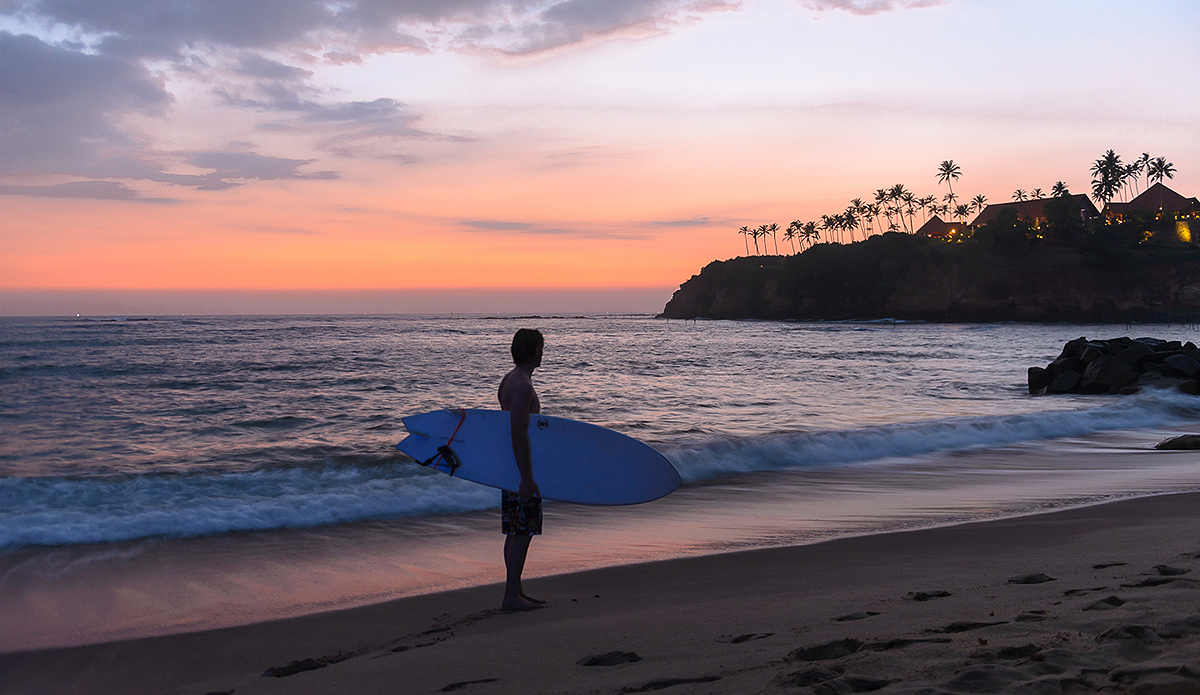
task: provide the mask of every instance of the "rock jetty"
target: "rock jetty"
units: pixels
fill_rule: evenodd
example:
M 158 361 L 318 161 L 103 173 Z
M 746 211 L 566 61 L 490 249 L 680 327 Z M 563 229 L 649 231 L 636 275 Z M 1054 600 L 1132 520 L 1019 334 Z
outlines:
M 1037 395 L 1070 393 L 1085 394 L 1130 394 L 1147 384 L 1175 385 L 1186 393 L 1197 394 L 1200 375 L 1200 349 L 1192 342 L 1169 341 L 1146 337 L 1133 339 L 1125 337 L 1097 341 L 1081 337 L 1066 343 L 1060 355 L 1045 368 L 1031 367 L 1028 371 L 1028 386 L 1030 394 Z

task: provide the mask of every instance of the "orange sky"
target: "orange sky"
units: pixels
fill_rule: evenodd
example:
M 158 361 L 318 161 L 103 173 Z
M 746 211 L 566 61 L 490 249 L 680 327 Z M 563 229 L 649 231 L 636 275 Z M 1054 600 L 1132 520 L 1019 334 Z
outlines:
M 769 1 L 739 3 L 644 0 L 624 13 L 574 12 L 575 4 L 515 18 L 480 0 L 433 19 L 394 9 L 394 33 L 345 30 L 349 18 L 271 21 L 270 4 L 243 10 L 244 33 L 182 15 L 164 36 L 119 16 L 57 15 L 35 3 L 25 14 L 0 17 L 0 52 L 25 57 L 36 67 L 14 76 L 0 63 L 0 115 L 17 124 L 0 143 L 0 314 L 63 312 L 71 303 L 44 299 L 126 291 L 412 290 L 410 309 L 535 311 L 565 297 L 559 289 L 630 288 L 608 310 L 652 311 L 704 263 L 745 253 L 737 227 L 818 217 L 900 181 L 919 195 L 944 192 L 933 176 L 941 159 L 954 159 L 964 170 L 955 192 L 1007 201 L 1014 188 L 1044 188 L 1064 179 L 1075 193 L 1089 191 L 1088 165 L 1110 147 L 1129 158 L 1145 152 L 1173 160 L 1179 172 L 1168 184 L 1187 195 L 1200 194 L 1200 95 L 1186 89 L 1200 64 L 1193 42 L 1200 9 L 1188 2 L 1088 3 Z M 1120 25 L 1124 44 L 1155 43 L 1152 56 L 1112 60 L 1095 56 L 1095 36 Z M 103 35 L 180 42 L 172 55 L 108 51 Z M 503 306 L 496 288 L 544 288 Z M 440 304 L 428 290 L 478 289 L 448 293 Z M 1128 85 L 1118 95 L 1098 85 Z M 121 314 L 121 299 L 103 306 Z

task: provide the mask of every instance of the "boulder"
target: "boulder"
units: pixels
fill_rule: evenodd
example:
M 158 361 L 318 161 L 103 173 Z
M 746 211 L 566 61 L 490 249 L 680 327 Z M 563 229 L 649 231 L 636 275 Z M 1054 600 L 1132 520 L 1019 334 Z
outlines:
M 1172 354 L 1162 361 L 1176 371 L 1187 377 L 1194 377 L 1200 370 L 1200 363 L 1190 357 L 1183 354 Z
M 1159 339 L 1147 337 L 1142 337 L 1133 340 L 1132 343 L 1142 344 L 1150 347 L 1157 351 L 1162 349 L 1162 346 L 1166 344 L 1166 341 Z
M 1132 366 L 1144 360 L 1154 354 L 1154 350 L 1145 344 L 1139 343 L 1133 343 L 1128 347 L 1121 350 L 1115 356 L 1122 359 Z
M 1099 358 L 1105 355 L 1105 351 L 1100 346 L 1094 345 L 1088 345 L 1079 356 L 1079 361 L 1085 366 L 1090 364 Z
M 1089 363 L 1082 375 L 1079 385 L 1080 389 L 1093 392 L 1107 392 L 1113 389 L 1118 390 L 1135 382 L 1138 374 L 1124 361 L 1114 356 L 1104 355 Z
M 1069 370 L 1071 371 L 1082 372 L 1085 365 L 1082 364 L 1078 357 L 1066 356 L 1061 355 L 1050 363 L 1046 368 L 1052 378 L 1056 378 L 1063 373 Z
M 1077 339 L 1069 341 L 1065 344 L 1060 357 L 1078 357 L 1083 351 L 1089 342 L 1086 337 L 1081 337 Z
M 1155 448 L 1159 450 L 1189 450 L 1200 449 L 1200 435 L 1190 434 L 1192 435 L 1183 435 L 1166 439 L 1158 443 Z
M 1046 393 L 1057 394 L 1064 393 L 1068 393 L 1079 385 L 1082 375 L 1074 370 L 1066 370 L 1053 379 L 1053 380 L 1045 389 Z
M 1039 367 L 1030 367 L 1028 370 L 1028 389 L 1030 394 L 1037 394 L 1049 385 L 1053 379 L 1047 370 Z

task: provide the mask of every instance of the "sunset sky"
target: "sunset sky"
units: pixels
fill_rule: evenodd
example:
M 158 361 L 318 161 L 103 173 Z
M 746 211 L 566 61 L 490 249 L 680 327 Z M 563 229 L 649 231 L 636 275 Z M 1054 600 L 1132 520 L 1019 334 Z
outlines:
M 1179 170 L 1169 186 L 1186 195 L 1200 195 L 1200 4 L 1192 0 L 540 0 L 255 0 L 0 0 L 0 314 L 127 313 L 658 311 L 678 285 L 708 262 L 745 253 L 738 226 L 816 218 L 899 181 L 920 195 L 945 192 L 935 179 L 938 162 L 951 158 L 963 169 L 955 192 L 1001 203 L 1017 188 L 1048 188 L 1060 178 L 1075 192 L 1090 192 L 1089 165 L 1105 151 L 1167 157 Z

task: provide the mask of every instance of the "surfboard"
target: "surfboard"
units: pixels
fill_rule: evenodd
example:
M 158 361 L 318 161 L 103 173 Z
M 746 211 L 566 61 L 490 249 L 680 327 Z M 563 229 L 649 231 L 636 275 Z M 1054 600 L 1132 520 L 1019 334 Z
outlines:
M 648 445 L 626 435 L 593 424 L 545 415 L 532 415 L 529 428 L 533 474 L 544 499 L 598 505 L 627 505 L 651 501 L 667 495 L 681 484 L 681 478 L 672 464 L 660 453 Z M 401 418 L 409 434 L 396 448 L 429 468 L 460 478 L 500 489 L 517 490 L 521 480 L 512 449 L 510 415 L 507 411 L 475 409 L 444 409 Z

